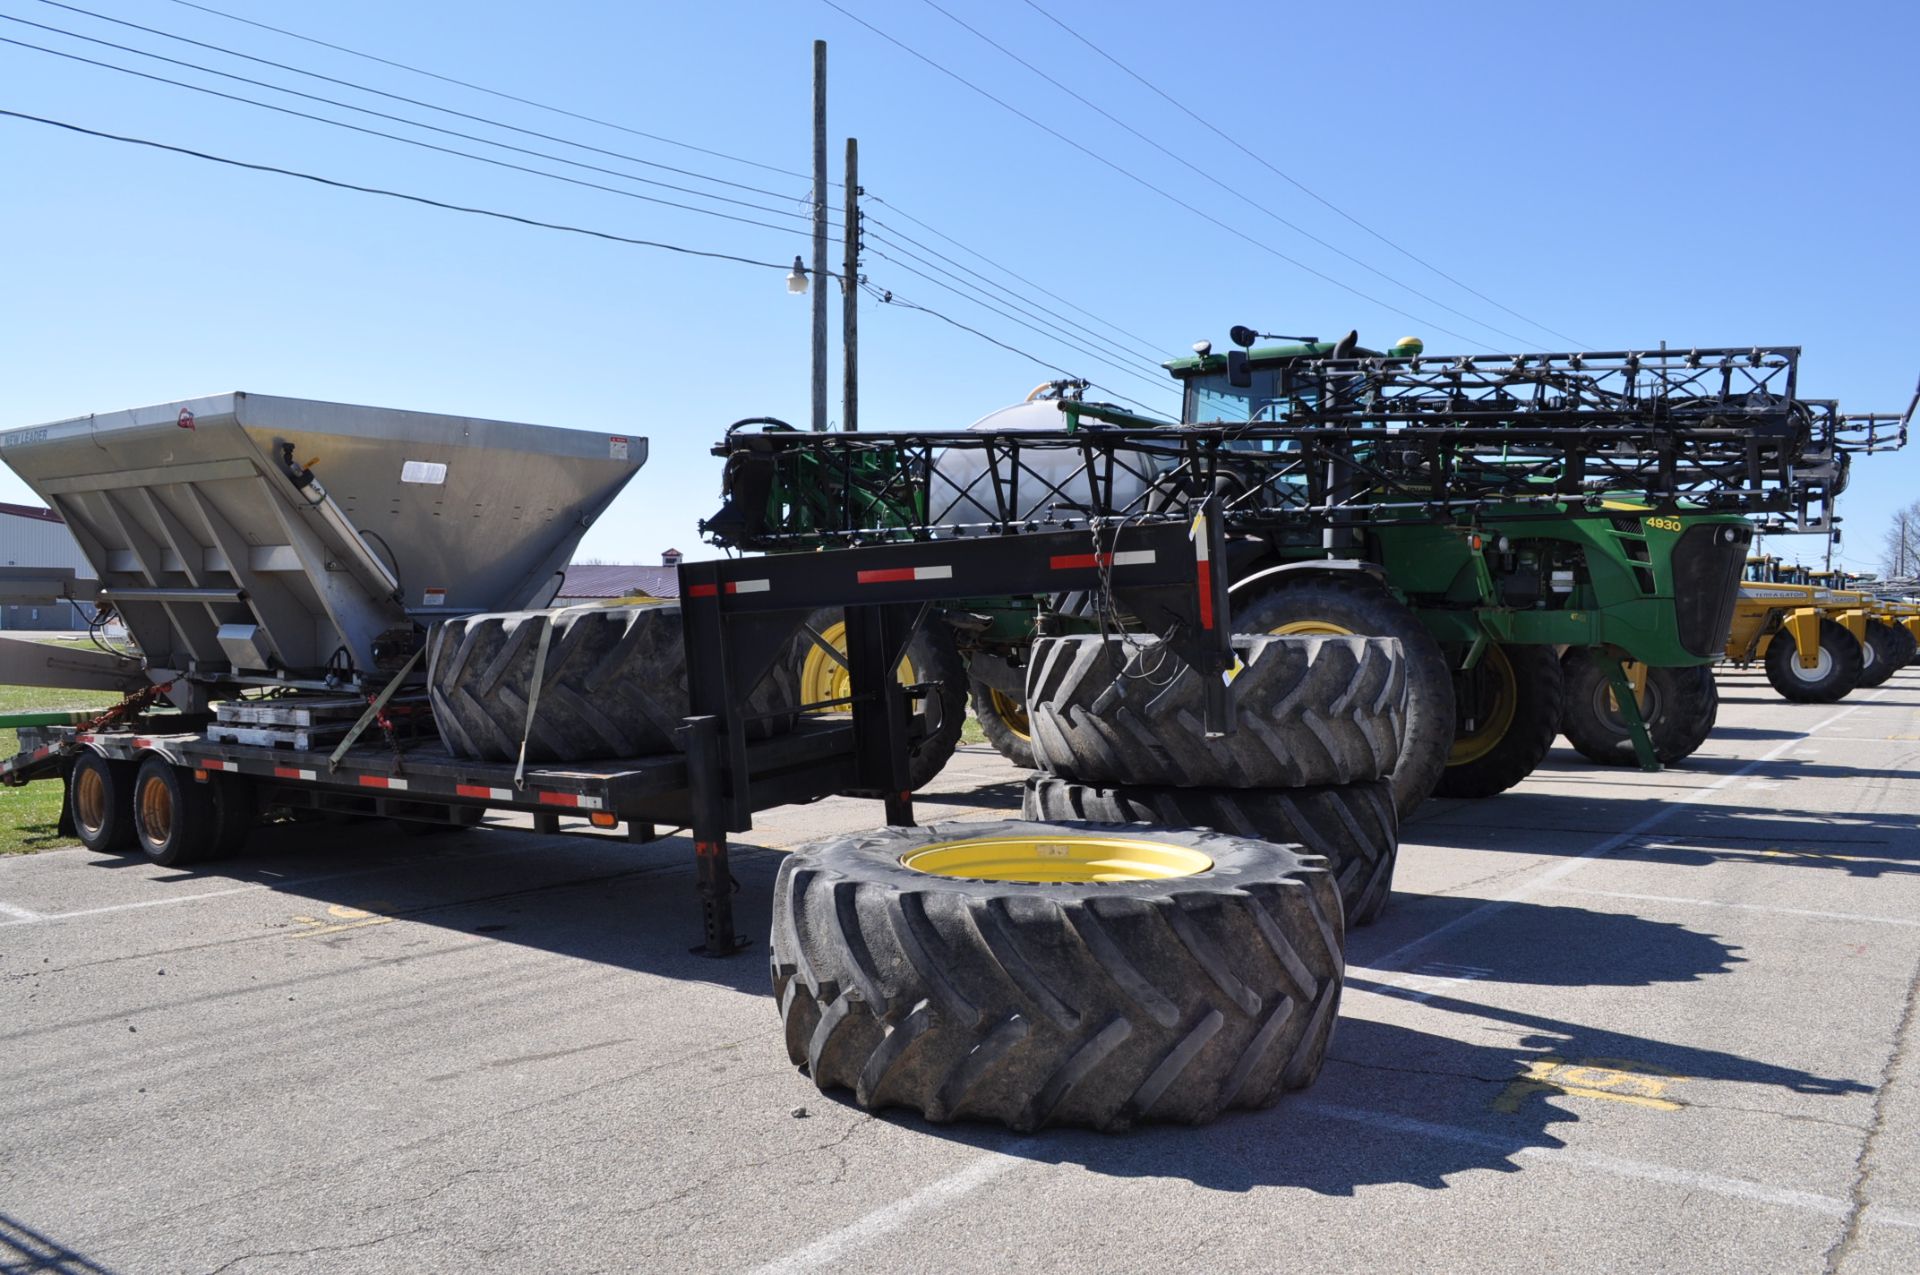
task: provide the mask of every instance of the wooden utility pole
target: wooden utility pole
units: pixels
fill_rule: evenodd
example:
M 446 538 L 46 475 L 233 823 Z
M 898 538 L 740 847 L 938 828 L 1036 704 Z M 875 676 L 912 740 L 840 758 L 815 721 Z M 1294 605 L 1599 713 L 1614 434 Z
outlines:
M 828 227 L 826 104 L 826 41 L 814 41 L 813 149 L 813 173 L 812 404 L 811 429 L 824 432 L 827 426 L 827 329 Z
M 846 142 L 845 171 L 845 193 L 843 203 L 844 238 L 843 281 L 843 431 L 854 432 L 858 427 L 857 350 L 857 318 L 859 282 L 860 220 L 858 208 L 859 188 L 857 182 L 857 139 L 848 138 Z

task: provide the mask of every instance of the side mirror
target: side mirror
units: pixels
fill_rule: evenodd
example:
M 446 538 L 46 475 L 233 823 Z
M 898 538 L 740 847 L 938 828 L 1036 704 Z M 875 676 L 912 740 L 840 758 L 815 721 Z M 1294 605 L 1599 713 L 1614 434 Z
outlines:
M 1229 386 L 1240 388 L 1249 388 L 1254 384 L 1247 352 L 1238 349 L 1227 352 L 1227 369 Z

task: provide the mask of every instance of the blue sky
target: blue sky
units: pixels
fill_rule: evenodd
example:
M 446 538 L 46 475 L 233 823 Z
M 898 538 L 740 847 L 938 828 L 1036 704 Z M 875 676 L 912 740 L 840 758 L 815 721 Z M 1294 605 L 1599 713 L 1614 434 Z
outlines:
M 1144 88 L 1021 0 L 940 1 L 950 12 L 1230 188 L 1207 182 L 919 0 L 835 0 L 844 8 L 1108 160 L 1232 227 L 1209 222 L 945 76 L 819 0 L 651 4 L 208 0 L 233 13 L 797 174 L 809 168 L 811 40 L 829 41 L 834 185 L 844 136 L 857 135 L 873 221 L 866 272 L 875 283 L 1123 393 L 1170 406 L 1145 355 L 1172 356 L 1241 322 L 1267 331 L 1424 337 L 1429 351 L 1567 347 L 1546 326 L 1592 347 L 1802 344 L 1803 391 L 1860 410 L 1903 407 L 1920 370 L 1911 56 L 1920 21 L 1912 4 L 1667 3 L 1196 7 L 1038 0 L 1039 5 L 1329 202 L 1497 304 L 1456 286 L 1291 185 Z M 733 418 L 808 416 L 808 305 L 770 271 L 465 217 L 0 119 L 7 305 L 0 322 L 0 428 L 232 389 L 541 422 L 651 438 L 652 461 L 584 544 L 582 554 L 627 562 L 700 547 L 694 524 L 718 505 L 719 464 L 706 450 Z M 776 263 L 808 249 L 802 237 L 513 173 L 0 44 L 5 108 L 332 177 Z M 738 214 L 800 229 L 808 181 L 535 110 L 271 34 L 165 0 L 72 0 L 110 16 L 749 187 L 723 187 L 380 99 L 27 0 L 0 0 L 0 13 L 766 206 Z M 861 317 L 863 426 L 965 425 L 1055 373 L 922 314 L 868 304 Z M 1124 373 L 912 275 L 908 235 L 1135 350 Z M 1880 524 L 1920 490 L 1920 443 L 1909 453 L 1863 459 L 1846 502 L 1849 565 L 1876 567 Z M 1 21 L 0 34 L 410 135 L 432 135 Z M 687 196 L 440 137 L 433 140 L 663 198 Z M 1048 289 L 1007 279 L 908 216 Z M 0 501 L 32 497 L 0 471 Z M 1773 542 L 1812 558 L 1820 542 Z

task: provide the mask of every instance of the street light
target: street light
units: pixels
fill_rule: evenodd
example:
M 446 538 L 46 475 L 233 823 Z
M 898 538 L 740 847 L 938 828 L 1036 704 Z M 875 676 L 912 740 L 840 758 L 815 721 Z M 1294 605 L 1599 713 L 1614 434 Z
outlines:
M 809 281 L 807 272 L 801 257 L 796 255 L 792 269 L 786 280 L 787 289 L 790 294 L 803 295 L 808 291 Z

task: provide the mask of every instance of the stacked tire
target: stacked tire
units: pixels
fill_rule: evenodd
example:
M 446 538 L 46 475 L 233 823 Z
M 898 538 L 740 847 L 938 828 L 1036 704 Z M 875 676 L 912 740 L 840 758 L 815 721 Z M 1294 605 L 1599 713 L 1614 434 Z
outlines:
M 1026 820 L 886 830 L 806 846 L 784 861 L 775 891 L 771 971 L 790 1057 L 824 1090 L 847 1089 L 864 1108 L 909 1107 L 936 1121 L 984 1118 L 1024 1131 L 1062 1123 L 1116 1131 L 1144 1121 L 1206 1122 L 1228 1109 L 1265 1107 L 1316 1078 L 1331 1040 L 1343 978 L 1346 919 L 1376 913 L 1389 887 L 1396 840 L 1391 774 L 1405 720 L 1407 685 L 1397 642 L 1362 638 L 1236 637 L 1238 730 L 1214 739 L 1203 731 L 1200 676 L 1151 639 L 1049 638 L 1036 643 L 1027 704 L 1039 774 L 1027 787 Z

